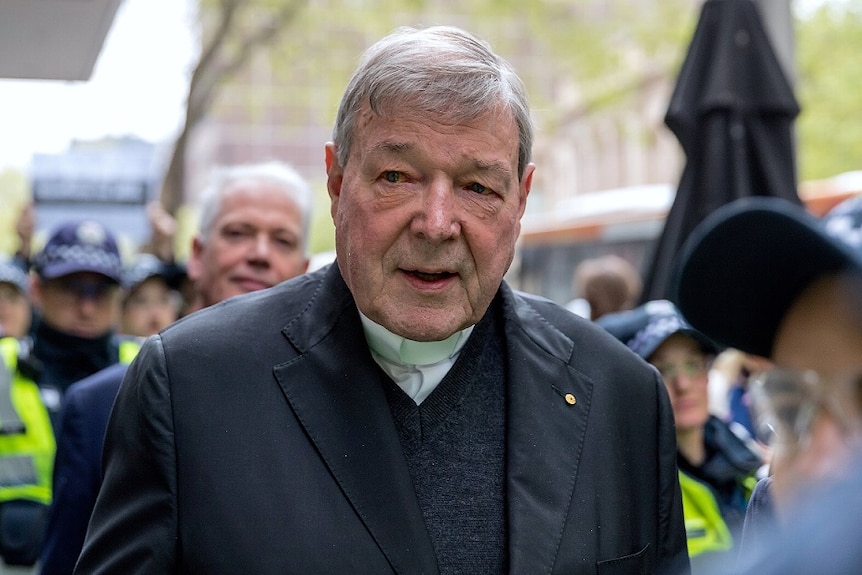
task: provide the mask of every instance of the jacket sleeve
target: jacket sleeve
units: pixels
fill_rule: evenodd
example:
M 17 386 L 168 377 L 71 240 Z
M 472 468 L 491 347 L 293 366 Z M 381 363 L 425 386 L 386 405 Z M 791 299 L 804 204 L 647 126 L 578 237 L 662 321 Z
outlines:
M 82 552 L 74 573 L 127 575 L 139 573 L 167 574 L 176 572 L 177 523 L 176 488 L 176 460 L 169 380 L 167 374 L 164 350 L 160 336 L 153 336 L 148 339 L 131 365 L 121 385 L 107 429 L 103 455 L 103 481 L 90 522 Z
M 41 568 L 43 573 L 71 573 L 83 542 L 90 514 L 98 489 L 99 476 L 98 465 L 92 466 L 89 456 L 91 447 L 88 442 L 88 431 L 87 413 L 80 399 L 81 395 L 73 389 L 67 393 L 61 419 L 55 460 L 53 498 L 46 538 L 41 557 Z
M 659 473 L 660 494 L 659 503 L 659 560 L 657 572 L 664 575 L 690 574 L 690 567 L 677 463 L 677 449 L 674 418 L 666 388 L 657 372 L 654 375 L 657 388 L 658 406 L 658 453 L 660 458 Z

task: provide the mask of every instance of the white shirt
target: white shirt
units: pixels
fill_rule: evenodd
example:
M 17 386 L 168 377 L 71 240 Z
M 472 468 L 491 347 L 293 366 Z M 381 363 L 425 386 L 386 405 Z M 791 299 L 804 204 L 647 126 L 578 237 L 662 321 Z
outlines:
M 471 326 L 452 335 L 444 340 L 428 342 L 420 342 L 408 339 L 393 333 L 384 327 L 372 321 L 360 312 L 360 316 L 364 332 L 374 360 L 418 406 L 434 390 L 455 362 L 475 326 Z

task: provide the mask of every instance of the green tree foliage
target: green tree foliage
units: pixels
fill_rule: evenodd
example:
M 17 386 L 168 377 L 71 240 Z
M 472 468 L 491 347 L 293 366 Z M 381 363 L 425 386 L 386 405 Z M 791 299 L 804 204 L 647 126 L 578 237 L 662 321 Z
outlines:
M 693 0 L 633 0 L 617 2 L 602 0 L 536 0 L 529 2 L 509 0 L 378 0 L 372 3 L 359 0 L 318 0 L 310 2 L 292 25 L 268 51 L 258 54 L 257 73 L 270 77 L 276 85 L 291 86 L 290 91 L 277 95 L 290 110 L 303 110 L 306 119 L 328 128 L 335 115 L 340 96 L 364 48 L 397 27 L 445 24 L 464 26 L 489 42 L 499 54 L 512 61 L 525 81 L 540 132 L 554 129 L 568 109 L 560 105 L 561 100 L 574 101 L 585 110 L 617 105 L 642 76 L 654 73 L 674 75 L 685 54 L 684 47 L 699 14 Z M 311 233 L 314 252 L 332 248 L 332 226 L 323 178 L 311 183 L 320 196 Z M 236 91 L 250 92 L 242 85 L 226 90 L 225 98 L 232 102 L 244 99 L 249 117 L 263 121 L 272 104 L 259 94 L 243 96 Z
M 382 0 L 375 2 L 320 0 L 310 4 L 297 20 L 295 30 L 283 36 L 270 54 L 274 76 L 286 74 L 299 80 L 300 89 L 290 95 L 293 99 L 304 99 L 319 115 L 320 121 L 331 122 L 340 94 L 363 49 L 398 26 L 448 24 L 464 26 L 491 43 L 496 51 L 514 63 L 526 84 L 534 106 L 541 110 L 555 106 L 559 91 L 565 86 L 576 85 L 588 101 L 609 92 L 608 86 L 630 84 L 631 78 L 650 70 L 660 69 L 673 74 L 684 56 L 684 47 L 696 21 L 697 11 L 692 0 L 649 0 L 608 2 L 604 0 L 536 0 L 529 2 L 509 0 L 474 0 L 470 2 L 447 0 Z
M 798 167 L 800 181 L 827 178 L 843 172 L 862 169 L 862 101 L 858 83 L 860 56 L 862 52 L 862 0 L 851 0 L 824 5 L 808 17 L 798 20 L 796 33 L 797 47 L 797 94 L 802 111 L 796 123 L 798 139 Z

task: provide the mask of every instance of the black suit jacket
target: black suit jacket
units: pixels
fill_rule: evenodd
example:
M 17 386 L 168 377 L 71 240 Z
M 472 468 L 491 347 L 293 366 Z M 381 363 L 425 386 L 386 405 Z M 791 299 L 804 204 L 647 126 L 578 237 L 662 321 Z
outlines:
M 190 316 L 148 340 L 127 374 L 112 414 L 105 446 L 104 478 L 76 573 L 301 574 L 437 574 L 436 561 L 374 362 L 368 350 L 356 307 L 336 265 L 266 290 L 234 298 Z M 542 299 L 513 293 L 504 283 L 498 295 L 503 306 L 507 360 L 507 494 L 509 571 L 518 574 L 555 573 L 676 573 L 688 566 L 677 469 L 672 414 L 664 387 L 656 372 L 601 329 Z

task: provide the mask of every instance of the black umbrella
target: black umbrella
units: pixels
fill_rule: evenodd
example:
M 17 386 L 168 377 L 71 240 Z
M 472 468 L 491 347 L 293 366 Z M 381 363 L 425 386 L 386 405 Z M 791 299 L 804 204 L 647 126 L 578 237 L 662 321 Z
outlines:
M 798 204 L 792 126 L 799 109 L 791 87 L 772 49 L 756 7 L 751 0 L 706 0 L 665 117 L 665 122 L 679 140 L 687 159 L 677 192 L 645 277 L 642 301 L 667 298 L 676 253 L 694 227 L 715 209 L 738 198 L 756 195 L 781 197 Z

